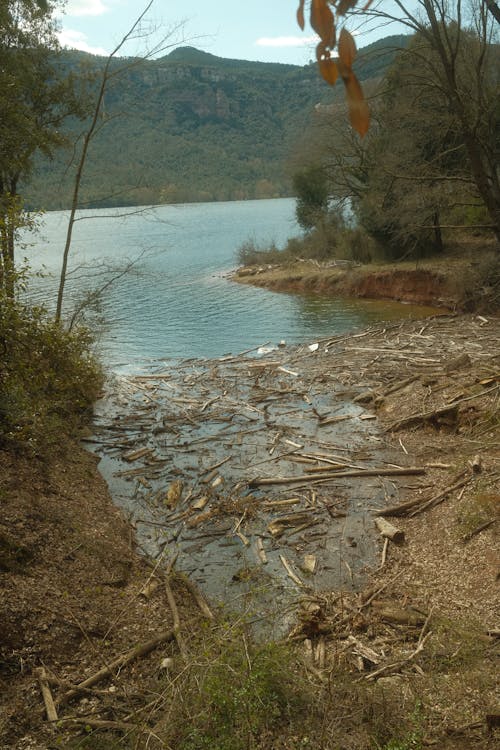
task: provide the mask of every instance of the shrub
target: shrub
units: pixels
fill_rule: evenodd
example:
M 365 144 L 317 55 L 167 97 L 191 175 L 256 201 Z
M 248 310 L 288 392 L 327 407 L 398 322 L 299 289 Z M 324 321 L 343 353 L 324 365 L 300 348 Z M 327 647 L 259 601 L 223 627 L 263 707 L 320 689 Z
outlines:
M 81 328 L 68 332 L 54 322 L 42 308 L 25 306 L 2 295 L 0 299 L 0 442 L 33 447 L 37 450 L 59 443 L 62 436 L 75 433 L 90 415 L 92 405 L 102 386 L 102 372 L 93 354 L 91 334 L 87 329 Z

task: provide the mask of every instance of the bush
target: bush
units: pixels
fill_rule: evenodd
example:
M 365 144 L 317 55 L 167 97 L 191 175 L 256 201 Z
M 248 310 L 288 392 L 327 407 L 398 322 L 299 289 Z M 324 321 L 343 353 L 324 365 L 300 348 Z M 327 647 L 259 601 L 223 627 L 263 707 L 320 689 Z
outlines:
M 247 266 L 265 264 L 276 264 L 282 262 L 283 254 L 273 241 L 268 248 L 257 245 L 253 239 L 248 239 L 238 250 L 237 256 L 239 264 Z
M 42 308 L 25 306 L 2 295 L 0 299 L 0 443 L 11 443 L 40 450 L 54 445 L 67 435 L 75 434 L 90 415 L 92 404 L 98 395 L 103 383 L 102 371 L 92 352 L 92 339 L 89 330 L 82 328 L 69 332 L 54 322 Z
M 242 245 L 238 252 L 238 259 L 239 263 L 246 266 L 257 265 L 274 265 L 293 262 L 298 259 L 307 259 L 322 262 L 337 259 L 351 260 L 361 263 L 370 263 L 379 253 L 376 242 L 362 228 L 351 228 L 345 225 L 341 217 L 332 212 L 313 229 L 301 237 L 290 238 L 282 251 L 273 243 L 267 248 L 259 247 L 253 240 L 249 240 Z

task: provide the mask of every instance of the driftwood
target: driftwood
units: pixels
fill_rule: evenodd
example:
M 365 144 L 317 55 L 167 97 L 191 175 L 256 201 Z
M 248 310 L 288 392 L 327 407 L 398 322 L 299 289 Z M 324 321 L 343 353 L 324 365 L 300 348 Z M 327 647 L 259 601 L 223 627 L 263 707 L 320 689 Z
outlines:
M 464 479 L 446 488 L 436 495 L 429 499 L 419 497 L 396 505 L 391 506 L 375 511 L 375 516 L 413 516 L 437 504 L 441 501 L 451 492 L 464 486 L 468 483 L 469 479 Z
M 161 631 L 154 637 L 150 640 L 136 646 L 121 656 L 117 658 L 108 665 L 77 685 L 73 689 L 69 690 L 56 701 L 58 707 L 65 704 L 79 692 L 81 688 L 87 688 L 92 686 L 109 676 L 113 674 L 116 670 L 149 653 L 162 643 L 173 640 L 176 636 L 173 628 Z
M 394 476 L 421 475 L 426 473 L 425 467 L 410 467 L 398 469 L 391 469 L 382 467 L 377 469 L 366 469 L 332 472 L 326 476 L 322 476 L 321 480 L 312 480 L 313 481 L 321 481 L 345 477 L 362 477 L 385 476 Z M 292 477 L 280 477 L 274 478 L 270 477 L 254 478 L 248 482 L 250 488 L 261 486 L 277 484 L 304 483 L 311 481 L 311 475 L 301 475 Z
M 400 529 L 394 526 L 382 517 L 375 518 L 375 523 L 380 532 L 382 536 L 392 541 L 397 544 L 402 543 L 405 539 L 405 533 Z

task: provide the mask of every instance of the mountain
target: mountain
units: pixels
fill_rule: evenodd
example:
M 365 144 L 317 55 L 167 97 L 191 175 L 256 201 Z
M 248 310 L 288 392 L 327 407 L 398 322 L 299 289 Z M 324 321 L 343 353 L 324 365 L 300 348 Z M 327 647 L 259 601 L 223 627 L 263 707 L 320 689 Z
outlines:
M 157 60 L 118 59 L 113 61 L 113 77 L 106 91 L 102 121 L 98 134 L 92 142 L 81 188 L 81 205 L 89 207 L 174 202 L 205 201 L 289 196 L 291 189 L 285 166 L 287 159 L 317 104 L 327 104 L 343 97 L 343 85 L 331 88 L 320 77 L 315 64 L 301 66 L 225 59 L 191 47 L 182 47 Z M 29 208 L 55 209 L 68 207 L 72 188 L 73 168 L 68 166 L 74 149 L 59 151 L 54 161 L 39 159 L 34 177 L 24 190 Z M 405 46 L 409 37 L 389 37 L 361 50 L 356 65 L 358 77 L 363 81 L 381 76 L 401 46 Z M 84 67 L 90 74 L 97 75 L 106 59 L 73 50 L 63 54 L 63 64 L 72 71 Z M 74 142 L 85 126 L 80 121 L 68 124 L 69 138 Z

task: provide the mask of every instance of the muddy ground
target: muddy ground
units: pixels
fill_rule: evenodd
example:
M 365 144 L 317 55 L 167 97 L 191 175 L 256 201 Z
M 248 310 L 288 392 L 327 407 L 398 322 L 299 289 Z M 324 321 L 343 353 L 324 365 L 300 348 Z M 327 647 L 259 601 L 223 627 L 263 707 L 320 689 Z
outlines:
M 3 748 L 77 747 L 82 727 L 95 738 L 105 729 L 126 737 L 140 724 L 142 738 L 158 727 L 158 714 L 143 711 L 154 702 L 167 657 L 176 659 L 210 620 L 185 579 L 159 573 L 169 562 L 207 591 L 214 613 L 228 594 L 235 602 L 255 588 L 273 591 L 274 610 L 260 600 L 255 620 L 280 619 L 289 638 L 303 649 L 303 667 L 319 691 L 341 665 L 355 684 L 385 691 L 383 704 L 413 711 L 417 702 L 425 704 L 424 741 L 439 747 L 494 747 L 500 700 L 496 678 L 499 627 L 498 582 L 500 567 L 498 537 L 500 457 L 500 319 L 491 317 L 446 315 L 435 318 L 391 324 L 290 348 L 210 362 L 191 362 L 123 381 L 100 410 L 96 433 L 86 439 L 121 492 L 123 509 L 135 524 L 135 531 L 111 502 L 96 459 L 76 445 L 49 459 L 0 453 L 1 485 L 0 556 L 0 735 Z M 366 747 L 358 714 L 331 718 L 330 735 L 343 747 Z M 160 642 L 86 687 L 85 679 L 160 633 Z M 45 667 L 60 722 L 47 723 L 38 668 Z M 400 542 L 386 541 L 374 524 L 393 505 L 387 520 L 398 528 Z M 182 638 L 175 639 L 176 610 L 171 595 L 179 608 Z M 226 573 L 211 585 L 211 565 Z M 137 541 L 151 555 L 148 563 L 138 554 Z M 299 747 L 271 742 L 261 747 Z

